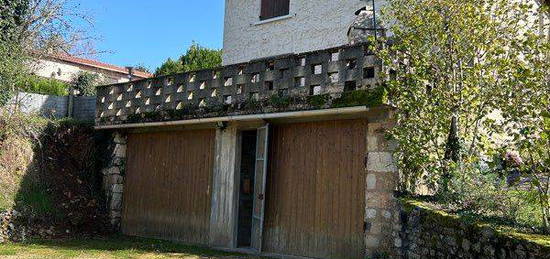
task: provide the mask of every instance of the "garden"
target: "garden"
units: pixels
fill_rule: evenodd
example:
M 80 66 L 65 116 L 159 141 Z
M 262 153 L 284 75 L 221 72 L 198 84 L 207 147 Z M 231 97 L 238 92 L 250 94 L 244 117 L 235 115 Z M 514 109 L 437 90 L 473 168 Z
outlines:
M 395 107 L 395 126 L 387 135 L 396 145 L 395 159 L 400 170 L 400 190 L 403 195 L 421 199 L 435 208 L 466 218 L 484 221 L 498 227 L 508 227 L 524 233 L 550 234 L 550 68 L 550 45 L 548 39 L 548 23 L 531 21 L 529 17 L 546 17 L 549 7 L 539 6 L 533 1 L 472 1 L 458 2 L 449 0 L 427 1 L 392 0 L 383 12 L 383 17 L 392 17 L 386 24 L 393 33 L 390 44 L 383 37 L 373 49 L 382 60 L 387 71 L 386 86 L 390 103 Z

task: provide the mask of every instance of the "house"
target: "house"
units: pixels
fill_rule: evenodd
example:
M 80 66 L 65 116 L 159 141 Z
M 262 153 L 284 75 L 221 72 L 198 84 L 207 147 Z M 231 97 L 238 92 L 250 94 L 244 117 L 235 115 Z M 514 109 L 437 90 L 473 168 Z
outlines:
M 102 82 L 109 84 L 127 82 L 131 80 L 136 80 L 149 78 L 153 76 L 152 74 L 127 67 L 125 68 L 101 62 L 94 60 L 77 57 L 64 54 L 53 54 L 49 55 L 46 55 L 37 60 L 32 66 L 33 73 L 44 78 L 53 78 L 61 81 L 68 82 L 72 81 L 79 73 L 84 72 L 94 73 L 99 75 Z
M 281 256 L 295 256 L 313 258 L 363 258 L 367 255 L 398 253 L 400 241 L 397 234 L 399 218 L 393 196 L 397 174 L 392 158 L 393 146 L 384 138 L 384 131 L 391 127 L 391 108 L 384 104 L 384 92 L 376 87 L 381 69 L 366 44 L 348 45 L 347 34 L 356 12 L 366 4 L 359 0 L 327 0 L 305 1 L 273 0 L 226 0 L 223 67 L 98 87 L 96 129 L 113 133 L 113 143 L 110 163 L 103 171 L 112 224 L 127 235 L 159 238 L 235 251 Z
M 294 0 L 226 0 L 223 67 L 110 85 L 98 88 L 96 129 L 113 133 L 110 163 L 103 171 L 112 224 L 127 235 L 159 238 L 229 250 L 292 258 L 360 258 L 380 256 L 399 257 L 405 242 L 399 234 L 401 227 L 400 211 L 396 204 L 394 194 L 399 176 L 393 160 L 394 143 L 385 139 L 385 132 L 393 126 L 391 107 L 384 103 L 385 92 L 378 86 L 382 69 L 366 43 L 348 44 L 347 34 L 357 11 L 367 4 L 358 0 Z
M 347 32 L 349 27 L 356 17 L 355 13 L 369 3 L 369 11 L 372 5 L 370 0 L 347 0 L 341 1 L 327 0 L 305 1 L 277 0 L 227 0 L 224 25 L 223 50 L 223 65 L 228 65 L 245 62 L 260 58 L 300 53 L 332 48 L 348 44 Z M 384 1 L 375 0 L 376 7 L 383 5 Z

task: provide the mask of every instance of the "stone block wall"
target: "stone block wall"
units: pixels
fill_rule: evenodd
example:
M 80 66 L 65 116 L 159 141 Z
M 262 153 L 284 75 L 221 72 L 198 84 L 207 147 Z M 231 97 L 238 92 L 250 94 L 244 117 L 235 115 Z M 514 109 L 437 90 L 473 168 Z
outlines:
M 94 96 L 75 96 L 74 99 L 74 103 L 72 109 L 72 117 L 78 120 L 91 121 L 95 120 L 96 106 L 96 97 Z
M 393 160 L 393 152 L 395 149 L 395 144 L 387 139 L 386 133 L 394 124 L 391 120 L 391 110 L 385 113 L 380 115 L 378 119 L 369 121 L 368 127 L 367 142 L 368 152 L 366 164 L 366 196 L 365 219 L 365 241 L 367 256 L 372 257 L 398 257 L 400 253 L 400 249 L 394 249 L 401 246 L 402 241 L 398 235 L 400 227 L 399 220 L 399 211 L 394 193 L 397 182 L 397 169 Z
M 114 132 L 112 138 L 112 146 L 108 149 L 109 155 L 109 160 L 107 166 L 102 170 L 103 176 L 103 186 L 105 194 L 111 226 L 113 230 L 117 230 L 120 228 L 120 224 L 122 211 L 122 198 L 124 186 L 125 167 L 126 161 L 127 137 L 123 134 L 119 132 Z
M 522 237 L 498 232 L 489 227 L 466 223 L 455 216 L 448 215 L 442 212 L 416 206 L 408 201 L 402 201 L 403 207 L 401 219 L 402 228 L 400 235 L 402 242 L 396 249 L 401 251 L 404 258 L 487 258 L 550 258 L 550 245 L 538 243 Z

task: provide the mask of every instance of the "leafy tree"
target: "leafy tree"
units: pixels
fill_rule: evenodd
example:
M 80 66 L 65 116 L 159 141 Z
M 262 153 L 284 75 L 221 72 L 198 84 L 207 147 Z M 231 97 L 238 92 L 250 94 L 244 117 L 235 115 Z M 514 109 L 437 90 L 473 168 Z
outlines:
M 0 104 L 10 99 L 10 96 L 24 86 L 21 82 L 30 74 L 35 60 L 40 59 L 44 54 L 61 52 L 68 53 L 79 49 L 93 51 L 88 47 L 93 39 L 86 32 L 85 25 L 90 24 L 90 19 L 80 11 L 76 3 L 71 0 L 0 0 Z
M 79 74 L 74 77 L 71 83 L 71 87 L 74 89 L 79 91 L 78 95 L 83 96 L 92 96 L 96 95 L 96 88 L 101 82 L 99 75 L 97 74 L 86 72 L 80 72 Z
M 149 68 L 142 64 L 137 64 L 139 65 L 135 65 L 134 68 L 135 69 L 139 71 L 145 72 L 147 73 L 151 73 L 150 69 Z
M 156 76 L 164 75 L 173 74 L 184 72 L 183 65 L 181 62 L 172 60 L 171 58 L 168 58 L 166 62 L 164 63 L 158 68 L 157 69 L 155 73 Z
M 175 61 L 169 58 L 163 65 L 157 69 L 155 73 L 157 76 L 198 70 L 205 69 L 213 68 L 221 66 L 222 60 L 221 56 L 222 52 L 221 50 L 210 49 L 193 42 L 193 43 L 184 55 L 180 57 L 177 61 Z
M 28 1 L 24 0 L 0 0 L 0 7 L 0 65 L 0 106 L 4 105 L 11 99 L 16 87 L 16 83 L 22 79 L 27 70 L 24 64 L 26 58 L 20 45 L 16 41 L 19 29 L 23 23 L 23 19 L 28 11 Z
M 20 27 L 24 24 L 25 16 L 30 12 L 29 5 L 29 0 L 0 0 L 0 32 L 3 32 L 0 36 L 0 40 L 4 42 L 13 41 L 17 39 L 17 32 Z
M 504 0 L 390 0 L 382 12 L 388 20 L 383 23 L 393 34 L 391 39 L 382 39 L 375 51 L 382 60 L 388 75 L 385 86 L 388 90 L 390 101 L 396 108 L 395 117 L 396 125 L 389 135 L 399 143 L 395 158 L 403 176 L 401 189 L 413 191 L 419 183 L 426 184 L 441 195 L 459 194 L 456 190 L 449 190 L 449 182 L 462 175 L 483 173 L 490 157 L 503 148 L 521 150 L 524 144 L 540 141 L 543 128 L 541 113 L 549 111 L 550 52 L 549 43 L 541 29 L 548 31 L 548 24 L 534 20 L 544 9 L 534 0 L 509 1 Z M 540 204 L 548 210 L 548 189 L 541 191 Z M 539 157 L 530 163 L 533 168 L 539 168 L 545 157 Z M 524 150 L 522 155 L 530 152 Z M 541 153 L 548 155 L 547 151 Z

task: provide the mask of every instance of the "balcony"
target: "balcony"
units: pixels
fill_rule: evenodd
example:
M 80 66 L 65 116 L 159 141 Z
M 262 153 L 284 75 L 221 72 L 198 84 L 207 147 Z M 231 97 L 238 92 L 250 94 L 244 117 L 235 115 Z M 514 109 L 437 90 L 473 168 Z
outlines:
M 254 61 L 217 68 L 159 77 L 126 83 L 102 86 L 97 89 L 97 101 L 96 122 L 97 126 L 185 120 L 226 116 L 326 109 L 359 106 L 378 106 L 383 104 L 384 90 L 378 86 L 381 69 L 379 62 L 369 50 L 367 45 L 355 45 L 299 54 Z

